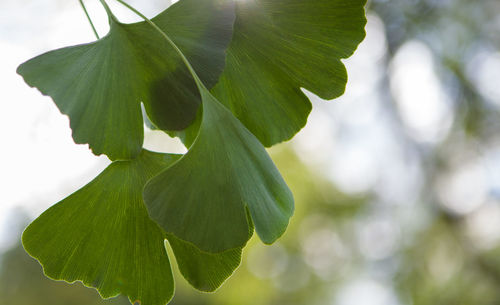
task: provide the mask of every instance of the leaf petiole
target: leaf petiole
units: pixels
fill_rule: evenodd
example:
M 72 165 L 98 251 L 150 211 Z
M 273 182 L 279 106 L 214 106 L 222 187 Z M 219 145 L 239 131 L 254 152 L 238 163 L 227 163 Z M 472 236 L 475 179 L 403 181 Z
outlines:
M 112 21 L 115 22 L 119 22 L 115 16 L 112 12 L 110 8 L 107 3 L 103 0 L 99 0 L 103 6 L 108 16 L 110 24 L 111 27 L 112 25 Z
M 83 1 L 84 0 L 79 0 L 79 2 L 87 18 L 94 33 L 97 39 L 101 39 L 100 38 L 96 29 L 93 23 L 87 10 Z

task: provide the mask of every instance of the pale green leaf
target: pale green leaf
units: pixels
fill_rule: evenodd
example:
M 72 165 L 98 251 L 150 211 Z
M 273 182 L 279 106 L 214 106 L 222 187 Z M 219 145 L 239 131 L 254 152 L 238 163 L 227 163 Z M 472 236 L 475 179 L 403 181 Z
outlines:
M 173 295 L 174 285 L 169 261 L 164 243 L 166 235 L 149 217 L 142 198 L 142 190 L 148 180 L 181 156 L 155 153 L 143 150 L 136 160 L 129 161 L 115 161 L 89 184 L 47 210 L 30 225 L 23 234 L 23 244 L 27 252 L 41 262 L 46 275 L 54 279 L 71 282 L 80 281 L 88 286 L 95 287 L 104 298 L 112 297 L 120 293 L 128 296 L 131 301 L 140 301 L 142 305 L 162 305 L 167 303 Z M 179 265 L 180 271 L 193 286 L 203 291 L 213 291 L 225 281 L 240 263 L 241 255 L 241 248 L 220 254 L 205 253 L 193 246 L 172 236 L 168 236 Z

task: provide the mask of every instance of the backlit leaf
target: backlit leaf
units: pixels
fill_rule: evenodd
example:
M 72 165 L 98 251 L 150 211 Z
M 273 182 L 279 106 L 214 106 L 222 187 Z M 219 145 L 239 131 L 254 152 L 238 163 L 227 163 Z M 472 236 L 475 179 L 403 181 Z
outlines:
M 212 92 L 218 100 L 227 106 L 254 135 L 267 147 L 289 139 L 304 126 L 311 108 L 310 102 L 300 89 L 302 87 L 326 99 L 336 98 L 343 93 L 347 80 L 347 73 L 340 59 L 350 56 L 365 36 L 364 27 L 366 22 L 364 11 L 365 0 L 237 0 L 237 11 L 233 39 L 228 50 L 226 67 L 218 83 Z
M 131 301 L 140 301 L 142 305 L 162 305 L 167 303 L 173 295 L 174 285 L 169 261 L 164 243 L 166 235 L 149 217 L 142 198 L 142 191 L 146 182 L 181 156 L 142 151 L 138 158 L 131 161 L 117 161 L 113 163 L 91 182 L 81 189 L 47 210 L 30 225 L 23 234 L 23 244 L 27 252 L 41 262 L 47 276 L 57 280 L 74 281 L 81 281 L 88 286 L 95 287 L 104 298 L 111 297 L 120 293 L 128 296 Z M 180 271 L 193 286 L 204 291 L 213 291 L 229 276 L 239 264 L 241 256 L 241 248 L 220 254 L 205 253 L 189 244 L 170 236 L 168 238 L 179 263 Z
M 283 234 L 293 213 L 293 197 L 286 184 L 262 145 L 255 136 L 244 127 L 232 113 L 221 104 L 206 90 L 201 89 L 203 112 L 198 136 L 187 153 L 178 161 L 147 183 L 144 192 L 145 202 L 151 217 L 166 231 L 181 239 L 192 243 L 204 251 L 215 253 L 244 246 L 248 239 L 251 228 L 246 216 L 248 210 L 258 235 L 266 243 L 272 243 Z
M 177 54 L 158 32 L 145 22 L 130 24 L 120 24 L 112 14 L 110 20 L 110 31 L 107 36 L 93 43 L 60 49 L 43 54 L 21 65 L 18 70 L 28 84 L 39 89 L 43 94 L 51 96 L 61 112 L 69 116 L 75 143 L 88 143 L 95 154 L 105 154 L 113 160 L 134 158 L 141 150 L 143 139 L 143 120 L 140 104 L 142 100 L 151 121 L 162 130 L 182 130 L 194 120 L 200 101 L 194 80 Z M 181 0 L 152 20 L 167 33 L 188 58 L 206 86 L 211 87 L 215 84 L 224 66 L 225 50 L 231 38 L 234 15 L 234 6 L 231 1 L 193 0 Z

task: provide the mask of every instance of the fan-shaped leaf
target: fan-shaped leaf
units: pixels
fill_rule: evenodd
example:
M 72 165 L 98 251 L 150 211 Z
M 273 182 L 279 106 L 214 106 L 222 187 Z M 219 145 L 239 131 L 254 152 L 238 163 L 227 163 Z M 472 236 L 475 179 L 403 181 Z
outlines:
M 55 50 L 37 57 L 21 65 L 17 70 L 29 85 L 37 88 L 44 94 L 51 96 L 61 111 L 69 116 L 75 143 L 88 143 L 96 155 L 106 153 L 112 160 L 133 158 L 141 151 L 143 136 L 143 121 L 140 105 L 142 100 L 153 123 L 161 129 L 178 130 L 185 128 L 192 122 L 199 105 L 199 95 L 192 77 L 177 54 L 158 32 L 145 22 L 130 24 L 120 24 L 112 14 L 110 20 L 111 29 L 107 36 L 93 43 Z M 205 84 L 210 87 L 215 84 L 224 66 L 225 50 L 231 38 L 234 15 L 234 6 L 231 1 L 193 0 L 181 0 L 153 19 L 156 24 L 166 32 L 185 54 Z
M 237 14 L 232 42 L 228 50 L 226 67 L 217 85 L 213 88 L 212 93 L 235 114 L 246 127 L 266 146 L 289 139 L 304 126 L 311 108 L 310 102 L 300 89 L 302 87 L 326 99 L 332 99 L 343 94 L 347 79 L 347 73 L 340 59 L 350 56 L 364 37 L 364 26 L 366 22 L 363 8 L 366 0 L 245 0 L 237 2 Z
M 145 203 L 152 219 L 168 232 L 183 240 L 193 243 L 203 251 L 212 252 L 220 252 L 230 249 L 244 246 L 249 237 L 250 227 L 246 215 L 248 209 L 257 233 L 265 243 L 273 243 L 285 230 L 293 211 L 293 197 L 278 171 L 262 145 L 254 135 L 250 132 L 221 104 L 205 89 L 201 89 L 203 112 L 198 135 L 188 152 L 178 161 L 147 183 L 144 192 Z

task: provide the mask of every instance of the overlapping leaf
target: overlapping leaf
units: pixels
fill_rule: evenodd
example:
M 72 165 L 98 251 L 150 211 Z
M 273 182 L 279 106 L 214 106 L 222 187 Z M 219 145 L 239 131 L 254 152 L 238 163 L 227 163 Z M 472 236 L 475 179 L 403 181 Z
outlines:
M 181 239 L 192 243 L 204 251 L 217 252 L 244 246 L 248 239 L 251 226 L 247 220 L 247 209 L 250 215 L 258 235 L 266 243 L 272 243 L 284 232 L 293 213 L 293 197 L 286 184 L 262 145 L 254 135 L 250 132 L 221 104 L 205 89 L 201 89 L 203 112 L 198 135 L 186 155 L 147 183 L 144 192 L 144 198 L 150 216 L 163 228 Z
M 41 262 L 47 275 L 52 278 L 72 282 L 78 280 L 89 286 L 95 287 L 103 297 L 111 297 L 121 293 L 128 296 L 132 302 L 139 301 L 143 305 L 165 305 L 173 295 L 174 285 L 169 261 L 163 240 L 167 237 L 179 264 L 181 272 L 192 285 L 201 290 L 214 291 L 233 272 L 240 262 L 241 248 L 232 250 L 219 254 L 204 253 L 195 247 L 172 236 L 167 236 L 148 216 L 142 197 L 142 191 L 146 181 L 178 159 L 180 155 L 160 154 L 143 150 L 136 160 L 128 161 L 115 161 L 96 178 L 86 186 L 47 210 L 28 227 L 23 234 L 23 244 L 27 252 Z
M 290 138 L 305 124 L 312 105 L 300 89 L 302 87 L 326 99 L 332 99 L 343 94 L 347 79 L 347 73 L 340 59 L 350 56 L 364 37 L 364 26 L 366 22 L 363 8 L 366 0 L 246 0 L 237 2 L 237 13 L 233 38 L 228 51 L 226 67 L 217 85 L 211 92 L 236 115 L 244 124 L 266 147 Z
M 140 106 L 142 100 L 151 119 L 158 128 L 169 130 L 179 130 L 188 126 L 194 118 L 199 105 L 199 95 L 192 77 L 178 55 L 156 30 L 145 22 L 133 24 L 121 24 L 110 14 L 111 29 L 108 35 L 94 43 L 60 49 L 41 55 L 21 65 L 17 70 L 29 85 L 37 88 L 44 94 L 51 96 L 61 111 L 69 116 L 75 143 L 88 143 L 95 154 L 107 154 L 112 160 L 133 158 L 141 151 L 143 136 L 143 121 Z M 231 1 L 193 0 L 181 0 L 153 19 L 180 48 L 196 70 L 205 85 L 210 87 L 215 84 L 224 66 L 225 50 L 231 38 L 234 16 L 234 6 Z

